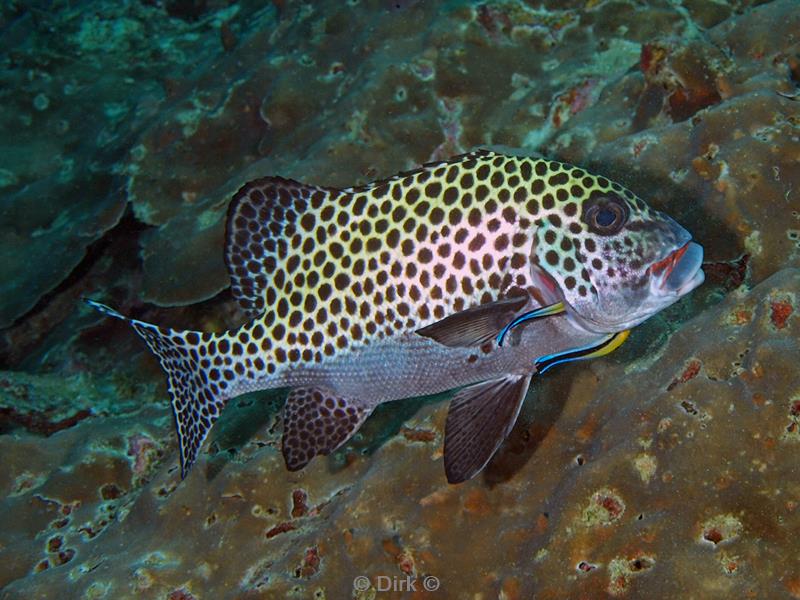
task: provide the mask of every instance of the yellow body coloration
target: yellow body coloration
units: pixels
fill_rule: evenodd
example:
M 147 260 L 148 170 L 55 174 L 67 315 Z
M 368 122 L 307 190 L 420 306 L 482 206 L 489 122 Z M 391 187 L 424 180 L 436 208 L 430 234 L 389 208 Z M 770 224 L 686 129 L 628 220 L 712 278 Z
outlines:
M 535 284 L 530 265 L 535 258 L 558 265 L 564 274 L 564 285 L 584 298 L 596 292 L 588 272 L 575 255 L 575 241 L 592 235 L 580 218 L 582 200 L 600 194 L 620 194 L 633 205 L 641 201 L 620 186 L 572 166 L 544 159 L 508 156 L 482 151 L 365 186 L 340 190 L 305 186 L 275 177 L 251 182 L 235 196 L 229 216 L 226 257 L 232 276 L 234 296 L 255 319 L 249 333 L 260 342 L 269 340 L 273 350 L 267 363 L 275 369 L 286 363 L 321 362 L 351 348 L 407 331 L 413 331 L 468 308 L 508 296 L 533 294 Z M 548 235 L 535 236 L 542 223 L 552 226 Z
M 288 469 L 300 469 L 315 456 L 328 454 L 347 441 L 379 403 L 458 388 L 448 414 L 445 437 L 445 467 L 449 482 L 468 480 L 484 466 L 513 425 L 533 375 L 559 363 L 605 355 L 627 340 L 629 329 L 680 298 L 702 282 L 702 251 L 685 229 L 618 184 L 561 162 L 480 150 L 361 187 L 334 190 L 272 176 L 246 183 L 233 198 L 228 213 L 225 254 L 235 297 L 252 321 L 235 330 L 219 333 L 174 330 L 131 319 L 94 301 L 89 303 L 106 314 L 126 320 L 157 355 L 166 373 L 179 436 L 182 473 L 185 477 L 211 427 L 228 399 L 251 390 L 290 387 L 285 409 L 282 449 Z

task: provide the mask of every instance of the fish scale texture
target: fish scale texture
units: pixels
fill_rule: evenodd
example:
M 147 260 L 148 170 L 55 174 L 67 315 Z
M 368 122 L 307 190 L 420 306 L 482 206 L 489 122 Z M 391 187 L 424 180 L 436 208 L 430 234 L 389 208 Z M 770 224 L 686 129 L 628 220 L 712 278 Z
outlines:
M 301 471 L 288 473 L 276 447 L 281 427 L 272 428 L 275 413 L 255 413 L 248 406 L 231 406 L 243 428 L 256 417 L 263 423 L 232 461 L 226 452 L 207 458 L 180 485 L 171 455 L 174 447 L 169 416 L 155 404 L 142 411 L 87 420 L 48 438 L 26 433 L 0 436 L 0 449 L 7 466 L 0 475 L 5 497 L 0 520 L 8 544 L 2 554 L 5 598 L 49 597 L 69 581 L 80 594 L 160 597 L 182 589 L 196 597 L 284 597 L 300 591 L 350 598 L 356 576 L 403 578 L 406 571 L 438 577 L 444 597 L 456 597 L 470 590 L 506 589 L 518 597 L 613 596 L 671 598 L 695 588 L 697 597 L 740 596 L 756 589 L 761 597 L 791 597 L 798 565 L 791 533 L 797 525 L 794 450 L 800 442 L 800 397 L 796 378 L 788 376 L 800 351 L 800 270 L 785 269 L 750 290 L 742 290 L 689 321 L 660 348 L 659 357 L 630 355 L 592 369 L 577 368 L 549 377 L 523 412 L 524 424 L 482 477 L 456 487 L 445 483 L 440 460 L 445 411 L 436 402 L 407 417 L 372 456 L 359 454 L 369 446 L 356 445 L 339 461 L 316 460 Z M 363 436 L 381 435 L 381 414 Z M 32 574 L 27 570 L 46 559 L 51 567 Z M 557 412 L 548 398 L 565 398 Z M 493 573 L 493 585 L 486 583 L 485 567 Z
M 4 285 L 0 300 L 0 598 L 412 598 L 800 598 L 800 496 L 795 459 L 800 438 L 800 318 L 799 39 L 800 17 L 795 0 L 647 2 L 333 2 L 4 2 L 0 16 L 7 59 L 0 68 L 4 111 L 0 111 L 0 250 Z M 525 148 L 614 180 L 685 225 L 706 250 L 706 283 L 681 302 L 634 330 L 626 344 L 609 358 L 551 369 L 531 391 L 511 436 L 479 477 L 456 486 L 446 484 L 442 456 L 448 396 L 392 403 L 375 411 L 356 436 L 337 451 L 289 473 L 281 455 L 281 394 L 261 393 L 230 401 L 188 477 L 181 483 L 174 427 L 159 366 L 129 329 L 82 308 L 81 296 L 102 297 L 127 315 L 179 329 L 236 330 L 247 318 L 227 292 L 224 223 L 230 199 L 244 183 L 272 174 L 349 194 L 364 193 L 367 182 L 496 143 Z M 372 362 L 360 389 L 403 391 L 401 352 Z M 407 576 L 439 586 L 434 593 L 400 591 Z M 332 376 L 322 367 L 309 374 L 321 385 Z M 345 372 L 337 386 L 355 385 Z M 257 297 L 243 285 L 240 299 Z
M 554 270 L 560 284 L 584 298 L 598 293 L 591 280 L 622 278 L 615 251 L 617 247 L 591 230 L 581 207 L 597 196 L 623 196 L 638 220 L 647 221 L 651 213 L 641 200 L 620 185 L 556 161 L 506 156 L 486 150 L 431 165 L 358 189 L 328 190 L 270 178 L 249 183 L 234 196 L 228 216 L 226 258 L 232 277 L 233 293 L 247 313 L 257 318 L 246 334 L 265 350 L 270 374 L 286 363 L 321 363 L 356 347 L 399 334 L 414 331 L 454 313 L 507 296 L 527 294 L 533 289 L 529 261 L 541 260 Z M 639 246 L 649 241 L 633 233 L 624 239 L 629 255 L 641 259 L 648 250 Z M 528 255 L 533 244 L 536 258 Z
M 679 270 L 682 291 L 661 293 L 663 265 L 679 260 L 692 236 L 671 219 L 654 211 L 622 186 L 563 163 L 479 150 L 355 189 L 323 189 L 272 176 L 248 183 L 234 196 L 228 212 L 226 255 L 234 296 L 253 320 L 237 330 L 216 334 L 164 329 L 136 320 L 89 300 L 100 312 L 128 322 L 158 357 L 166 373 L 180 446 L 181 475 L 185 478 L 226 401 L 246 391 L 277 388 L 293 379 L 305 389 L 288 395 L 283 450 L 289 469 L 298 470 L 317 454 L 327 455 L 351 437 L 376 404 L 464 386 L 485 379 L 532 373 L 554 340 L 528 333 L 513 366 L 508 368 L 509 350 L 493 340 L 516 314 L 510 307 L 545 302 L 570 309 L 557 352 L 583 347 L 586 330 L 571 327 L 573 317 L 589 321 L 599 337 L 625 330 L 676 301 L 702 281 L 699 260 Z M 514 394 L 492 384 L 472 402 L 511 403 L 511 418 L 491 429 L 495 438 L 472 442 L 492 450 L 464 463 L 471 468 L 457 473 L 454 452 L 472 454 L 462 443 L 445 445 L 447 479 L 458 483 L 476 474 L 512 428 L 530 376 Z M 341 413 L 340 422 L 304 428 L 301 414 L 315 424 L 328 408 L 307 399 L 342 394 L 334 378 L 353 378 L 348 410 L 359 408 L 358 415 Z M 360 383 L 374 376 L 368 361 L 378 359 L 383 369 L 400 348 L 397 385 L 379 379 L 386 389 Z M 466 342 L 450 332 L 453 321 L 461 332 L 478 310 L 495 317 L 474 328 L 495 327 Z M 307 372 L 321 369 L 332 376 L 320 390 L 306 389 L 317 378 Z M 437 345 L 456 347 L 437 362 L 427 362 Z M 423 352 L 415 352 L 418 336 L 431 338 Z M 453 419 L 448 426 L 448 441 L 461 424 Z M 495 419 L 504 411 L 484 410 L 487 420 Z M 474 351 L 464 360 L 464 348 L 472 346 Z M 447 377 L 461 366 L 461 375 Z M 494 362 L 495 370 L 480 367 Z

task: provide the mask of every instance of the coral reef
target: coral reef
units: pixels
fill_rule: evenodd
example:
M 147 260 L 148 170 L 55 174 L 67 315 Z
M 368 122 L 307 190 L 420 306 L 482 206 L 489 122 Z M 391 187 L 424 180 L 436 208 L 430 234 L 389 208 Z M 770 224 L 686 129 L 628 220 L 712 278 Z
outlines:
M 800 199 L 800 12 L 795 1 L 488 0 L 484 2 L 180 1 L 8 2 L 0 10 L 5 52 L 0 71 L 5 111 L 0 112 L 0 258 L 4 287 L 0 300 L 0 411 L 0 598 L 55 597 L 68 586 L 71 597 L 236 598 L 601 597 L 800 597 L 799 490 L 793 456 L 800 443 Z M 346 448 L 295 473 L 286 472 L 279 452 L 281 394 L 254 394 L 231 401 L 189 478 L 180 482 L 172 420 L 159 367 L 125 327 L 81 309 L 80 295 L 104 295 L 129 315 L 175 326 L 217 331 L 240 322 L 222 261 L 222 222 L 230 196 L 245 180 L 272 172 L 317 184 L 354 185 L 483 144 L 516 147 L 576 163 L 619 180 L 688 227 L 707 250 L 706 286 L 636 329 L 618 353 L 590 363 L 560 367 L 537 383 L 509 439 L 479 478 L 459 486 L 446 485 L 441 462 L 446 395 L 381 406 Z
M 794 449 L 800 441 L 800 388 L 792 374 L 800 351 L 800 269 L 783 269 L 751 290 L 742 289 L 687 323 L 653 354 L 565 368 L 541 385 L 541 398 L 564 398 L 560 417 L 542 438 L 536 405 L 526 414 L 505 451 L 493 461 L 486 476 L 458 487 L 445 484 L 440 461 L 444 415 L 441 403 L 430 402 L 404 423 L 406 428 L 431 435 L 392 434 L 375 453 L 362 455 L 356 441 L 341 457 L 315 461 L 300 473 L 287 473 L 277 450 L 276 405 L 260 419 L 263 424 L 233 456 L 221 450 L 180 484 L 167 410 L 152 406 L 130 417 L 96 417 L 44 439 L 29 433 L 0 436 L 4 458 L 2 529 L 13 543 L 2 550 L 7 597 L 46 596 L 65 580 L 88 597 L 144 594 L 158 598 L 181 589 L 195 597 L 220 597 L 234 589 L 242 597 L 308 597 L 317 591 L 327 597 L 350 597 L 355 577 L 436 577 L 445 598 L 476 590 L 516 598 L 596 597 L 600 594 L 673 597 L 690 588 L 700 597 L 779 597 L 790 592 L 799 564 L 790 533 L 800 526 L 800 488 L 795 481 Z M 253 419 L 234 403 L 225 418 Z M 784 302 L 792 308 L 787 319 L 774 307 Z M 211 449 L 224 447 L 217 432 Z

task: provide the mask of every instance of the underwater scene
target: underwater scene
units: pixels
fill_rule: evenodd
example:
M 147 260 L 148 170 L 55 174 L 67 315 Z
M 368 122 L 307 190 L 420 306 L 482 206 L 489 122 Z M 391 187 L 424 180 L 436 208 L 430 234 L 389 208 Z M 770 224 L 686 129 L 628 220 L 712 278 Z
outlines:
M 0 7 L 0 587 L 2 600 L 155 598 L 167 600 L 250 599 L 800 599 L 800 3 L 796 0 L 7 0 Z

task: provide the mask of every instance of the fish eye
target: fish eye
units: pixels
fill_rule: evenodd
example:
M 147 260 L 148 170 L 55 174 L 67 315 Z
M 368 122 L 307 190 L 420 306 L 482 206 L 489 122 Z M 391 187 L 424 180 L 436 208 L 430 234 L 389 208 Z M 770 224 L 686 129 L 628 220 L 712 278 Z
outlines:
M 598 209 L 595 215 L 595 220 L 598 226 L 605 227 L 609 227 L 613 225 L 614 221 L 618 218 L 619 212 L 612 209 L 608 207 L 602 207 Z
M 612 235 L 618 232 L 627 221 L 628 213 L 627 207 L 621 199 L 615 196 L 601 197 L 594 202 L 585 210 L 584 219 L 591 231 L 603 235 Z

